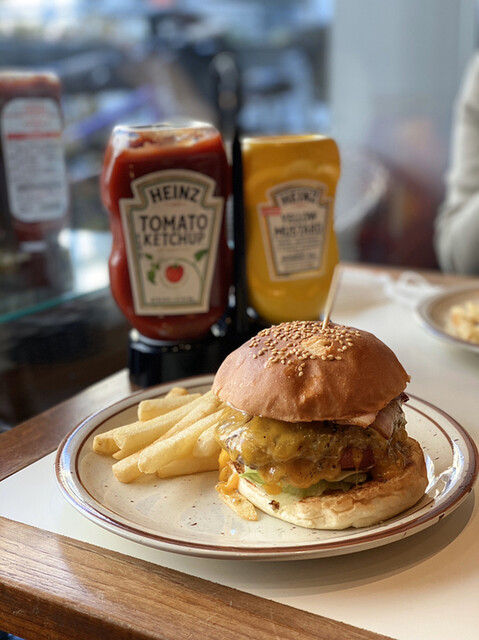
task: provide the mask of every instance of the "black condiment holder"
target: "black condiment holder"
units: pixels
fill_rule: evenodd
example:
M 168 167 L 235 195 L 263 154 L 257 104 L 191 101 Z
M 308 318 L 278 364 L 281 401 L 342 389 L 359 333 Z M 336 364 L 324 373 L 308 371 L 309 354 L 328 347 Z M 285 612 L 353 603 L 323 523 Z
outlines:
M 205 374 L 214 374 L 226 356 L 250 337 L 256 334 L 261 327 L 257 319 L 249 313 L 247 296 L 245 254 L 245 232 L 242 159 L 240 132 L 237 128 L 232 145 L 232 180 L 234 257 L 233 268 L 234 301 L 223 318 L 213 326 L 207 335 L 198 340 L 172 342 L 152 340 L 143 336 L 136 330 L 131 330 L 129 336 L 128 365 L 132 382 L 143 388 L 157 384 Z
M 219 323 L 215 324 L 206 336 L 197 340 L 172 342 L 152 340 L 143 336 L 135 329 L 131 330 L 129 334 L 128 364 L 131 382 L 143 388 L 164 382 L 195 376 L 214 373 L 227 354 L 237 346 L 231 329 L 229 318 Z

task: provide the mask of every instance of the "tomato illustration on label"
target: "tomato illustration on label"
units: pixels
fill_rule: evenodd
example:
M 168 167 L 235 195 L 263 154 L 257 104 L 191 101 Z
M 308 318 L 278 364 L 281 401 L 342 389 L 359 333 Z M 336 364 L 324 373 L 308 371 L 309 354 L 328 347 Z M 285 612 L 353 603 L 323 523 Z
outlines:
M 175 264 L 171 264 L 167 266 L 165 273 L 167 280 L 172 283 L 176 283 L 180 281 L 183 276 L 184 270 L 182 266 L 176 263 Z

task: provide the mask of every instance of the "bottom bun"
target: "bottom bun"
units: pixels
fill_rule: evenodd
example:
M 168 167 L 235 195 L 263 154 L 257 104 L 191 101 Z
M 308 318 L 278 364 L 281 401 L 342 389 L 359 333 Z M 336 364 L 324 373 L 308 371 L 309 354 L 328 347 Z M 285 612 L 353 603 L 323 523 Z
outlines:
M 427 473 L 423 454 L 420 445 L 413 438 L 407 438 L 410 450 L 409 461 L 402 473 L 385 481 L 369 481 L 346 492 L 337 492 L 282 503 L 281 497 L 270 495 L 248 479 L 239 477 L 239 491 L 259 509 L 268 514 L 287 522 L 303 527 L 320 529 L 339 530 L 351 527 L 359 528 L 375 525 L 400 513 L 417 503 L 424 493 L 427 486 Z

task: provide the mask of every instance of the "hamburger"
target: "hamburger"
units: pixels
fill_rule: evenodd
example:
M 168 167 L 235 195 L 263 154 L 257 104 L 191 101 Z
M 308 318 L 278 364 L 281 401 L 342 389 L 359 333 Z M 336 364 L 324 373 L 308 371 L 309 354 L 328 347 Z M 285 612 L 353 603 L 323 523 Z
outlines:
M 262 511 L 282 520 L 304 527 L 337 530 L 346 528 L 371 526 L 402 512 L 419 501 L 427 486 L 427 473 L 421 446 L 407 434 L 403 404 L 408 399 L 405 391 L 409 376 L 391 349 L 371 333 L 351 327 L 330 323 L 325 327 L 318 321 L 295 321 L 266 328 L 226 357 L 217 372 L 213 384 L 213 392 L 226 405 L 214 436 L 221 447 L 219 491 L 234 490 Z

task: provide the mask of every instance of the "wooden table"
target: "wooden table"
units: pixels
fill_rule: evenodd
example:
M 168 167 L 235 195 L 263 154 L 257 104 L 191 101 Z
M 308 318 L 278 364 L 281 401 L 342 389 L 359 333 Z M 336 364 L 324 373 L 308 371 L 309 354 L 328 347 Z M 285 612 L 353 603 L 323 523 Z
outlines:
M 63 638 L 78 640 L 118 640 L 207 638 L 213 640 L 233 636 L 238 639 L 255 638 L 353 640 L 382 638 L 386 637 L 297 609 L 124 555 L 0 517 L 0 629 L 34 640 L 52 640 Z M 0 436 L 0 481 L 55 450 L 64 436 L 87 415 L 124 397 L 133 390 L 126 371 L 121 371 L 69 400 L 5 433 Z

